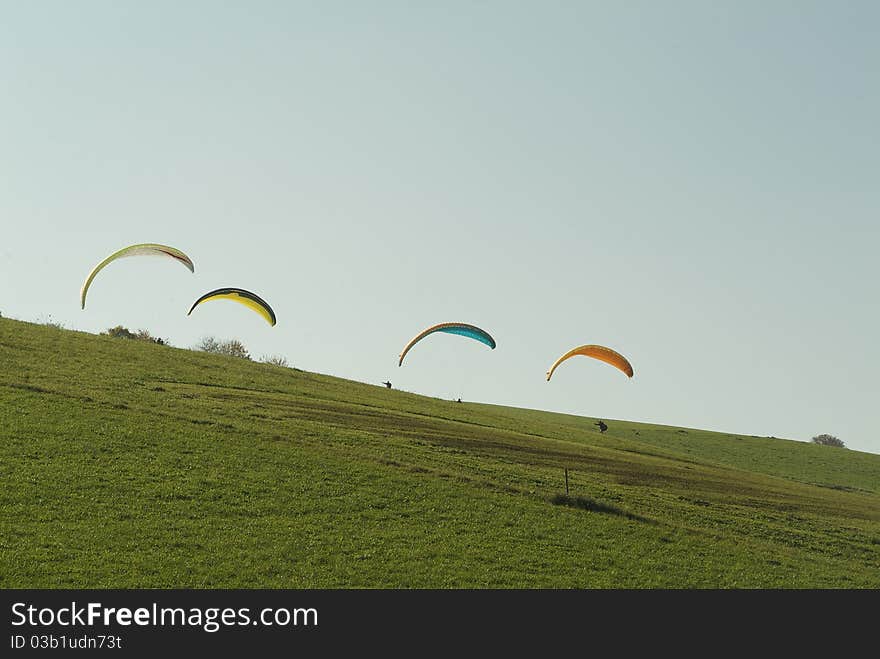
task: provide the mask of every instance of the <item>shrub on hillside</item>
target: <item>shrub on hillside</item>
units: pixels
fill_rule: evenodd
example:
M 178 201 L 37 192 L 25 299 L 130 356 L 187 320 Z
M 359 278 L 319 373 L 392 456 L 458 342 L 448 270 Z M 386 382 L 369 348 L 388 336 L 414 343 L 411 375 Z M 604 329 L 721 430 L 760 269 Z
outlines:
M 108 329 L 101 334 L 115 338 L 121 338 L 149 342 L 161 345 L 168 345 L 167 341 L 161 338 L 152 336 L 149 331 L 142 329 L 133 332 L 123 326 L 119 325 Z
M 835 436 L 828 434 L 821 434 L 812 438 L 812 443 L 828 446 L 845 448 L 844 442 Z
M 287 360 L 284 356 L 279 355 L 275 355 L 271 356 L 264 355 L 260 360 L 261 362 L 287 368 L 289 364 Z
M 213 336 L 208 336 L 203 338 L 196 347 L 197 350 L 212 353 L 236 357 L 250 360 L 251 356 L 245 346 L 238 339 L 234 339 L 225 341 L 217 341 Z

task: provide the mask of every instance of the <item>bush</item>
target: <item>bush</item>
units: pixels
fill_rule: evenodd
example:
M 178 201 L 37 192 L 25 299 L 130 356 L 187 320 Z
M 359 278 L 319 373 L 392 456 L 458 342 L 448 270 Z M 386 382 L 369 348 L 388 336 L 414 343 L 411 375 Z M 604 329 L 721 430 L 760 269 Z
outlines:
M 234 339 L 225 341 L 218 341 L 213 337 L 204 337 L 195 348 L 201 351 L 241 358 L 249 360 L 251 359 L 249 352 L 242 343 L 238 339 Z
M 835 436 L 828 434 L 822 434 L 812 438 L 812 443 L 822 445 L 836 447 L 845 448 L 844 442 Z
M 143 341 L 154 343 L 160 345 L 168 345 L 167 341 L 161 338 L 152 336 L 146 329 L 139 329 L 135 333 L 120 325 L 108 329 L 101 334 L 115 338 L 120 338 Z
M 283 356 L 279 355 L 269 356 L 264 355 L 260 360 L 263 363 L 271 364 L 276 366 L 288 368 L 289 366 L 287 359 Z
M 102 335 L 106 335 L 115 338 L 136 339 L 136 334 L 135 334 L 123 326 L 119 325 L 112 328 L 108 328 Z

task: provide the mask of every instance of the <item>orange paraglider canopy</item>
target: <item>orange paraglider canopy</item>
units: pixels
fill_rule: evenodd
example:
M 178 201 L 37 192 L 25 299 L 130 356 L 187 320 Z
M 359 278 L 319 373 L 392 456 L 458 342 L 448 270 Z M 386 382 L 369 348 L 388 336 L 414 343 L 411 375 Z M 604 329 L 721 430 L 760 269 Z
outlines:
M 546 379 L 549 381 L 554 371 L 561 363 L 574 356 L 579 355 L 593 358 L 607 363 L 617 368 L 623 372 L 629 377 L 633 377 L 634 372 L 632 367 L 628 360 L 620 354 L 613 350 L 604 346 L 591 344 L 577 347 L 564 354 L 551 366 L 546 375 Z

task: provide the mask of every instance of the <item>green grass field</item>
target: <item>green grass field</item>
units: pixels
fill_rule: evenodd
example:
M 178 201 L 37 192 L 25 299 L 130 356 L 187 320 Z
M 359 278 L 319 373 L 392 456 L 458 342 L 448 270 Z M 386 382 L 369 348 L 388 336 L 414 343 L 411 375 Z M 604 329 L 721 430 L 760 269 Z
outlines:
M 880 455 L 790 441 L 619 421 L 600 435 L 590 418 L 438 399 L 266 364 L 0 318 L 0 588 L 344 588 L 880 588 Z M 564 497 L 564 467 L 569 469 L 570 497 Z

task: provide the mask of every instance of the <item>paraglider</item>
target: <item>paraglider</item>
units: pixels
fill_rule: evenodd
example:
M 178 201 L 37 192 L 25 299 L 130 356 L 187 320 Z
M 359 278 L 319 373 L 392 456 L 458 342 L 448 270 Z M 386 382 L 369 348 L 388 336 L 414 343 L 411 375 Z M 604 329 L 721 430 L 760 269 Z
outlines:
M 260 315 L 273 327 L 276 323 L 276 317 L 274 311 L 262 298 L 251 292 L 240 288 L 228 287 L 214 290 L 207 293 L 194 302 L 187 315 L 190 315 L 195 308 L 200 304 L 209 300 L 222 299 L 229 299 L 244 305 L 255 311 Z
M 385 387 L 389 389 L 392 388 L 392 383 L 389 381 L 385 381 L 381 383 L 385 386 Z
M 405 356 L 414 345 L 429 335 L 436 332 L 444 332 L 464 336 L 478 341 L 487 345 L 493 350 L 496 346 L 496 341 L 485 331 L 476 326 L 464 323 L 450 322 L 437 324 L 426 329 L 413 338 L 404 348 L 399 357 L 399 366 L 401 366 Z
M 598 426 L 600 433 L 604 433 L 608 428 L 607 424 L 604 423 L 604 421 L 600 420 L 594 425 Z
M 194 273 L 194 265 L 191 259 L 184 253 L 176 248 L 165 245 L 149 243 L 130 245 L 112 254 L 96 265 L 88 275 L 81 289 L 81 308 L 84 309 L 88 290 L 93 280 L 100 271 L 114 260 L 125 257 L 147 255 L 154 255 L 171 257 L 181 263 Z
M 547 372 L 546 377 L 547 381 L 549 381 L 554 371 L 561 363 L 574 356 L 579 355 L 593 358 L 607 363 L 617 368 L 631 378 L 634 374 L 632 366 L 627 359 L 615 351 L 607 347 L 598 345 L 583 345 L 573 349 L 561 356 L 551 367 Z

